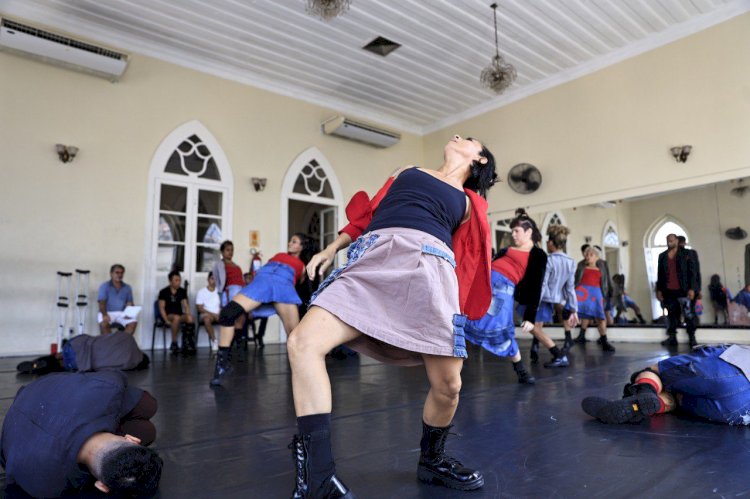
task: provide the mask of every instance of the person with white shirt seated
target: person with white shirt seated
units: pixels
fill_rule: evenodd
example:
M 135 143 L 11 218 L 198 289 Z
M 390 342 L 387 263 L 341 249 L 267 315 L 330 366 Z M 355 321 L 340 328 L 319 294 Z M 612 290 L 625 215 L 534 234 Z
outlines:
M 107 334 L 111 332 L 112 325 L 116 324 L 122 326 L 127 333 L 134 335 L 137 324 L 137 318 L 134 316 L 129 316 L 125 313 L 126 307 L 133 306 L 133 295 L 131 286 L 122 281 L 125 271 L 124 265 L 118 264 L 113 264 L 110 269 L 110 280 L 103 283 L 99 288 L 97 301 L 99 309 L 97 320 L 100 327 L 100 334 Z
M 211 351 L 218 351 L 218 343 L 216 339 L 213 324 L 218 323 L 220 308 L 221 310 L 220 296 L 216 287 L 216 281 L 212 272 L 209 272 L 207 280 L 207 286 L 198 291 L 196 298 L 196 303 L 199 314 L 199 319 L 205 327 L 209 337 Z

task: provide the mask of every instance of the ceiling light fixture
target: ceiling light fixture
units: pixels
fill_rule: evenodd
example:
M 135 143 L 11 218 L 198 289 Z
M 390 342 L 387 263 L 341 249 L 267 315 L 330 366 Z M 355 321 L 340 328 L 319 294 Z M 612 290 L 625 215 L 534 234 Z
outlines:
M 492 61 L 492 63 L 481 72 L 480 79 L 482 85 L 494 91 L 495 93 L 500 94 L 505 90 L 513 83 L 517 76 L 517 72 L 513 65 L 506 62 L 499 52 L 497 20 L 497 3 L 493 3 L 490 7 L 493 9 L 494 19 L 496 54 Z
M 307 0 L 307 7 L 306 9 L 308 14 L 319 17 L 325 21 L 329 21 L 334 18 L 345 13 L 349 8 L 352 0 Z

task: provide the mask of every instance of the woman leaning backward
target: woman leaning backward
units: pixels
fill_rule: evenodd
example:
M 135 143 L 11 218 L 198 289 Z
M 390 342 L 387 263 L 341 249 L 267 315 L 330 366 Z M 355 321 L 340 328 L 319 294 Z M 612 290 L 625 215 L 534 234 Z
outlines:
M 489 305 L 491 244 L 484 197 L 497 178 L 493 155 L 479 141 L 454 136 L 444 148 L 444 164 L 436 171 L 412 167 L 397 171 L 371 200 L 364 191 L 356 194 L 347 207 L 348 224 L 333 243 L 312 258 L 307 267 L 309 277 L 326 270 L 338 250 L 350 245 L 347 264 L 333 272 L 312 298 L 310 310 L 289 337 L 287 345 L 292 371 L 293 392 L 298 428 L 292 444 L 296 470 L 295 498 L 355 497 L 336 476 L 330 434 L 332 401 L 331 386 L 325 364 L 325 354 L 341 343 L 381 361 L 402 365 L 424 364 L 430 385 L 423 411 L 421 450 L 417 473 L 420 480 L 463 490 L 472 490 L 484 485 L 482 474 L 445 455 L 444 446 L 458 404 L 463 360 L 467 357 L 463 329 L 466 318 L 482 317 Z

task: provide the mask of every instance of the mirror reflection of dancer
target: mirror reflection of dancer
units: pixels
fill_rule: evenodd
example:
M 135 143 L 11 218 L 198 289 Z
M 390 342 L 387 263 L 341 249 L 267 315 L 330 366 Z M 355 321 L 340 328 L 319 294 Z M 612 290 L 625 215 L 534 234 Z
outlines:
M 511 358 L 519 383 L 526 384 L 534 384 L 536 380 L 528 372 L 524 366 L 515 336 L 514 311 L 514 299 L 519 302 L 519 311 L 523 316 L 521 327 L 524 332 L 533 333 L 548 256 L 537 246 L 541 241 L 541 234 L 535 223 L 523 209 L 518 209 L 510 225 L 514 245 L 500 250 L 492 264 L 492 304 L 482 319 L 468 321 L 466 325 L 466 339 L 496 355 Z
M 332 244 L 313 257 L 307 267 L 310 278 L 330 266 L 337 251 L 356 239 L 349 249 L 347 264 L 332 273 L 313 296 L 309 310 L 287 341 L 292 373 L 293 393 L 299 433 L 293 437 L 292 448 L 296 471 L 295 498 L 354 498 L 353 493 L 336 477 L 330 431 L 332 402 L 330 381 L 325 367 L 325 355 L 340 343 L 385 362 L 406 365 L 424 364 L 431 387 L 423 411 L 421 450 L 417 475 L 420 480 L 463 490 L 477 489 L 485 483 L 480 473 L 445 455 L 444 445 L 458 404 L 463 360 L 467 356 L 463 333 L 464 313 L 474 318 L 485 313 L 490 301 L 489 275 L 490 235 L 486 215 L 487 204 L 483 197 L 496 180 L 494 157 L 479 141 L 454 136 L 444 148 L 444 163 L 438 171 L 407 167 L 390 177 L 371 201 L 363 191 L 354 195 L 346 210 L 350 222 Z M 373 434 L 372 438 L 389 438 Z
M 300 282 L 304 279 L 304 263 L 302 258 L 306 258 L 308 239 L 304 234 L 295 233 L 288 242 L 287 253 L 277 253 L 260 269 L 253 280 L 239 291 L 220 312 L 219 321 L 221 328 L 217 358 L 213 377 L 210 386 L 219 386 L 231 370 L 230 355 L 232 341 L 235 333 L 236 321 L 241 317 L 265 304 L 271 304 L 280 318 L 287 334 L 293 330 L 299 322 L 298 306 L 301 301 L 295 290 L 295 283 Z
M 542 365 L 549 368 L 570 366 L 566 353 L 572 342 L 570 330 L 579 322 L 577 312 L 578 306 L 574 283 L 576 263 L 565 251 L 569 229 L 561 225 L 550 225 L 547 231 L 548 238 L 547 243 L 548 258 L 541 296 L 541 301 L 536 317 L 531 355 L 532 362 L 536 362 L 535 355 L 539 357 L 537 351 L 539 342 L 551 352 L 552 359 Z M 564 304 L 563 314 L 568 316 L 564 318 L 565 335 L 565 344 L 562 350 L 557 347 L 555 343 L 543 330 L 544 323 L 552 322 L 555 304 Z
M 226 240 L 220 244 L 221 260 L 214 264 L 212 271 L 221 300 L 220 305 L 224 307 L 236 296 L 245 285 L 241 268 L 233 262 L 234 246 L 232 240 Z M 238 317 L 234 325 L 235 335 L 240 335 L 244 326 L 246 317 L 244 314 Z
M 678 409 L 691 415 L 715 422 L 733 425 L 750 425 L 750 419 L 750 346 L 744 345 L 701 346 L 689 354 L 674 356 L 661 361 L 657 364 L 632 374 L 630 383 L 625 385 L 623 399 L 610 401 L 600 397 L 587 397 L 582 402 L 582 407 L 585 412 L 605 423 L 615 424 L 640 422 L 655 414 L 668 412 Z
M 585 336 L 585 332 L 590 322 L 596 320 L 600 337 L 598 342 L 604 352 L 615 352 L 615 347 L 608 342 L 607 335 L 607 324 L 604 309 L 604 301 L 608 288 L 607 278 L 602 272 L 597 263 L 600 259 L 599 252 L 591 245 L 584 252 L 585 265 L 577 267 L 575 280 L 578 305 L 578 314 L 581 320 L 581 335 Z

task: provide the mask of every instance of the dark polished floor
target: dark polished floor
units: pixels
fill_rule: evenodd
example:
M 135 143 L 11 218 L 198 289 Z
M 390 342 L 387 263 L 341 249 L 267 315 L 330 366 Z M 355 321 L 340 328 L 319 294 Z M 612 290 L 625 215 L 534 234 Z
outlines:
M 590 419 L 580 409 L 580 400 L 586 395 L 618 396 L 629 373 L 656 361 L 668 354 L 662 347 L 646 344 L 617 344 L 617 354 L 604 356 L 593 342 L 573 349 L 570 368 L 555 370 L 532 367 L 539 381 L 535 387 L 519 386 L 508 362 L 472 349 L 463 373 L 463 390 L 454 430 L 461 435 L 449 438 L 448 448 L 455 456 L 483 471 L 487 483 L 481 491 L 462 493 L 418 483 L 415 476 L 422 405 L 427 386 L 423 369 L 384 366 L 368 359 L 327 360 L 334 389 L 333 437 L 339 475 L 360 498 L 545 497 L 750 497 L 750 428 L 717 425 L 677 415 L 658 416 L 641 425 L 606 426 Z M 289 442 L 295 430 L 290 387 L 290 373 L 283 347 L 270 344 L 261 355 L 250 346 L 246 363 L 237 363 L 235 374 L 225 387 L 213 390 L 207 386 L 213 364 L 204 348 L 196 358 L 171 357 L 158 351 L 149 370 L 129 373 L 130 382 L 149 390 L 159 400 L 159 411 L 154 420 L 159 432 L 155 447 L 166 461 L 158 498 L 289 498 L 293 481 Z M 14 368 L 19 359 L 0 359 L 0 414 L 4 416 L 18 387 L 33 378 L 15 375 Z

